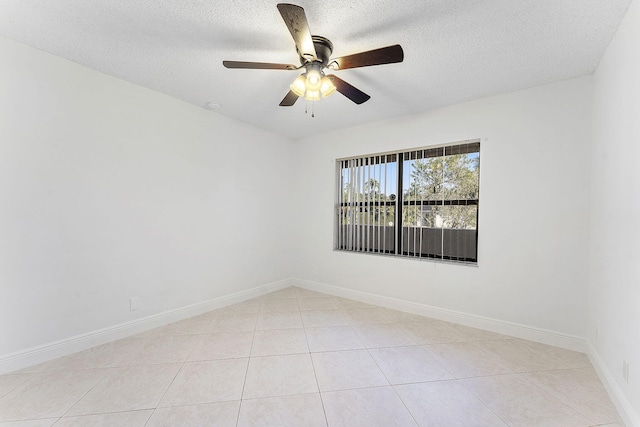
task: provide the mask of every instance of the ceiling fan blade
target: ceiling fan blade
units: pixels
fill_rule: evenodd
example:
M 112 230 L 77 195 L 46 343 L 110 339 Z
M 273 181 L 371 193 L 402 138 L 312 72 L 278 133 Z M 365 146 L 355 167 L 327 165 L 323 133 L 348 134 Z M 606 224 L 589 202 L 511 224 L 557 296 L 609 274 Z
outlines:
M 290 90 L 284 98 L 280 103 L 279 105 L 282 106 L 293 106 L 298 99 L 299 97 L 294 92 Z
M 404 58 L 403 48 L 399 45 L 394 45 L 386 47 L 354 54 L 338 58 L 331 61 L 337 63 L 337 69 L 345 69 L 370 66 L 394 63 L 402 62 Z
M 223 61 L 223 65 L 227 68 L 234 69 L 266 69 L 289 70 L 294 70 L 298 68 L 294 65 L 290 64 L 266 63 L 256 62 L 234 61 Z
M 277 7 L 295 42 L 299 55 L 309 60 L 316 60 L 317 56 L 306 17 L 303 7 L 291 4 L 279 3 Z
M 333 84 L 336 86 L 336 90 L 357 104 L 361 104 L 365 102 L 370 99 L 370 96 L 363 92 L 341 79 L 334 75 L 327 76 L 332 80 Z

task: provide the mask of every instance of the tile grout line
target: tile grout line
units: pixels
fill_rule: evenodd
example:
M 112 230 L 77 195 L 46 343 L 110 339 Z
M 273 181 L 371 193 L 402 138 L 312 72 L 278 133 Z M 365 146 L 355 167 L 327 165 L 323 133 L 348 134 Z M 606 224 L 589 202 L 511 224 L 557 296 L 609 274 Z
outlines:
M 454 381 L 459 384 L 473 396 L 486 408 L 500 420 L 508 427 L 511 425 L 492 409 L 483 399 L 478 396 L 463 383 L 460 378 L 454 377 L 455 379 Z M 499 374 L 502 375 L 512 375 L 510 374 Z M 489 375 L 492 376 L 497 376 L 495 375 Z
M 102 370 L 106 371 L 102 377 L 91 387 L 74 403 L 62 414 L 56 422 L 57 423 L 69 413 L 73 407 L 74 407 L 83 399 L 94 389 L 101 383 L 105 380 L 106 377 L 109 372 L 107 371 L 112 371 L 118 368 L 109 367 L 111 368 L 99 368 L 95 370 Z
M 375 358 L 371 353 L 370 348 L 365 346 L 365 349 L 369 355 L 369 356 L 373 361 L 388 383 L 388 388 L 389 386 L 400 401 L 407 412 L 415 422 L 416 426 L 419 426 L 419 423 L 404 401 L 398 393 L 391 382 L 388 377 L 380 366 Z M 357 330 L 356 333 L 357 335 Z
M 186 356 L 180 367 L 176 372 L 174 376 L 166 389 L 158 401 L 155 405 L 152 412 L 148 418 L 144 425 L 146 426 L 149 422 L 157 410 L 159 404 L 160 404 L 175 381 L 175 380 L 189 359 L 191 355 L 198 344 L 194 344 L 194 345 Z M 213 319 L 210 319 L 207 325 L 204 329 L 205 332 L 211 323 Z M 201 337 L 204 335 L 202 334 L 195 334 Z M 147 364 L 142 366 L 148 366 Z
M 308 340 L 307 333 L 307 327 L 305 326 L 303 317 L 301 316 L 303 324 L 303 328 L 307 345 L 308 352 L 312 367 L 314 373 L 314 377 L 316 381 L 316 384 L 323 411 L 325 421 L 325 425 L 329 426 L 328 425 L 328 419 L 326 414 L 326 410 L 321 390 L 320 389 L 316 371 Z
M 236 417 L 236 427 L 238 426 L 239 420 L 240 415 L 244 398 L 244 392 L 246 385 L 246 379 L 247 381 L 249 367 L 251 362 L 253 347 L 255 340 L 255 336 L 257 328 L 257 324 L 259 319 L 260 313 L 260 308 L 262 304 L 260 300 L 258 307 L 258 312 L 256 312 L 256 318 L 253 329 L 252 334 L 252 339 L 247 360 L 247 366 L 245 370 L 245 373 L 242 390 L 240 394 L 240 400 Z
M 588 415 L 584 414 L 574 407 L 569 403 L 553 395 L 548 391 L 542 388 L 542 387 L 526 378 L 521 374 L 526 374 L 530 372 L 519 372 L 518 371 L 517 375 L 525 381 L 544 393 L 546 395 L 575 411 L 575 413 L 583 417 L 591 422 L 596 422 L 591 419 Z M 536 371 L 534 371 L 530 373 L 535 373 Z M 544 371 L 537 371 L 539 372 L 546 372 Z M 570 370 L 568 369 L 561 369 L 564 370 Z
M 160 404 L 175 381 L 175 380 L 184 367 L 195 348 L 195 344 L 186 356 L 180 367 L 176 372 L 174 376 L 166 389 L 160 398 L 155 405 L 152 412 L 149 417 L 145 423 L 145 427 L 148 423 L 158 409 L 158 405 Z

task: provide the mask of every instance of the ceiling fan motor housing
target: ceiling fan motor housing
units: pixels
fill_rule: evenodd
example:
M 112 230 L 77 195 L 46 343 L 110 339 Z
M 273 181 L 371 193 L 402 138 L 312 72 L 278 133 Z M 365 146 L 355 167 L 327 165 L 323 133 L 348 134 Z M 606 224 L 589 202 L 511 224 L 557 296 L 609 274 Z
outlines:
M 312 35 L 312 39 L 314 46 L 316 52 L 317 62 L 320 62 L 323 67 L 327 66 L 333 50 L 333 46 L 332 42 L 328 39 L 322 36 Z M 304 57 L 298 52 L 302 66 L 311 61 Z

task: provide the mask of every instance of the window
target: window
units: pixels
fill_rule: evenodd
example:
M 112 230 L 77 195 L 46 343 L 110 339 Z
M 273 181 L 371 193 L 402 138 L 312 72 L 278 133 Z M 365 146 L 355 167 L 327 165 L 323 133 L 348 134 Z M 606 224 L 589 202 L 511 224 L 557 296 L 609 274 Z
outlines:
M 470 263 L 477 263 L 480 145 L 479 139 L 442 147 L 430 147 L 396 152 L 369 155 L 337 160 L 336 193 L 336 212 L 334 249 L 344 251 L 391 255 L 423 259 L 434 259 Z

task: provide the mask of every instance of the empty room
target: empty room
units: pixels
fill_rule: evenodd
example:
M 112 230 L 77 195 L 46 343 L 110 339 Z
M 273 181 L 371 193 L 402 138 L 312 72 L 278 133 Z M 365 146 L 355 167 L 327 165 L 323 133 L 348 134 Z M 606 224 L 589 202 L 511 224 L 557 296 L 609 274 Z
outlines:
M 640 113 L 640 0 L 377 0 L 280 3 L 264 1 L 0 0 L 0 427 L 129 426 L 473 426 L 640 427 Z

